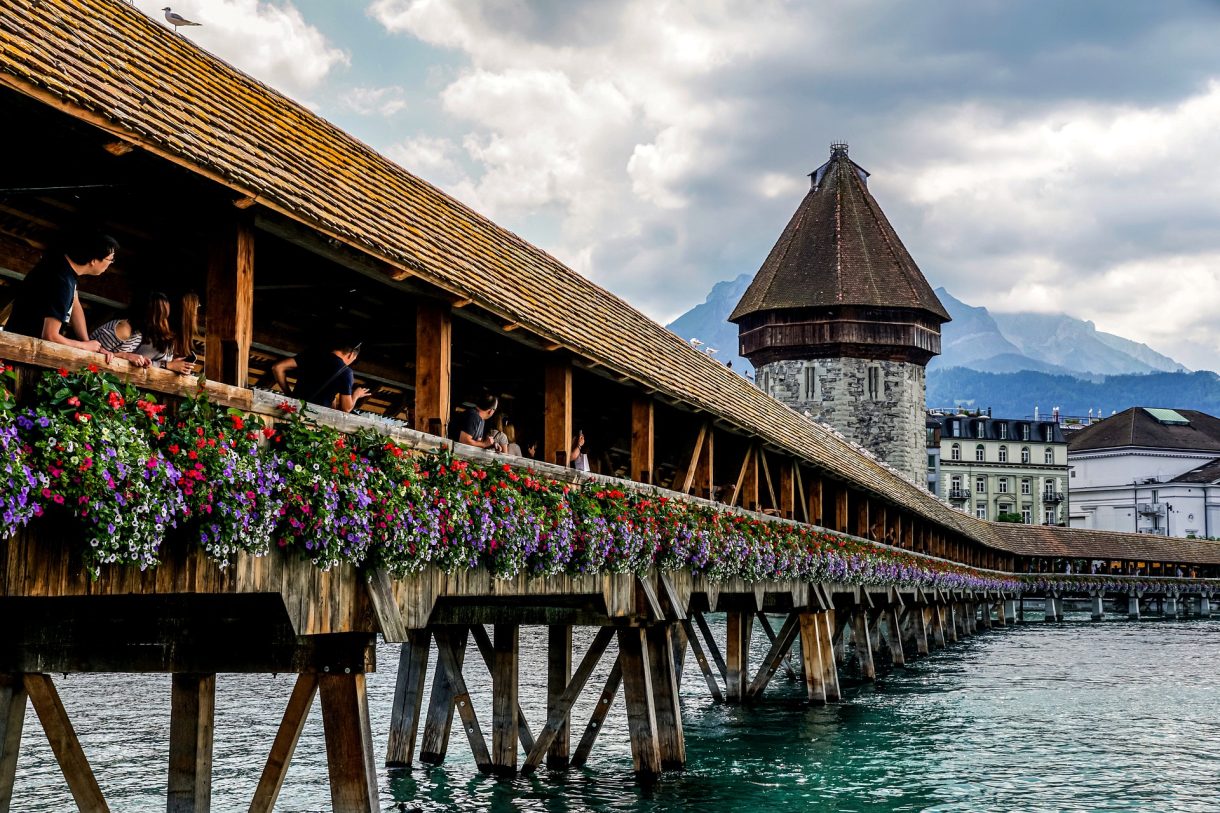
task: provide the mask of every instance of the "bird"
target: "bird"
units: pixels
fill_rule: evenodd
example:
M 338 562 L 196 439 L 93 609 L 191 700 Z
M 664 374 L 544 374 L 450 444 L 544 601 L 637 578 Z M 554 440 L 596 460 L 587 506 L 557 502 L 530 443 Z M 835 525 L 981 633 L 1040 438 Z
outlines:
M 688 340 L 692 347 L 697 348 L 705 343 L 697 338 L 692 338 Z
M 704 353 L 710 356 L 716 354 L 718 351 L 718 349 L 709 347 L 710 348 L 705 348 Z
M 191 21 L 172 11 L 170 7 L 164 7 L 163 10 L 166 21 L 173 26 L 176 33 L 180 26 L 200 26 L 201 24 Z

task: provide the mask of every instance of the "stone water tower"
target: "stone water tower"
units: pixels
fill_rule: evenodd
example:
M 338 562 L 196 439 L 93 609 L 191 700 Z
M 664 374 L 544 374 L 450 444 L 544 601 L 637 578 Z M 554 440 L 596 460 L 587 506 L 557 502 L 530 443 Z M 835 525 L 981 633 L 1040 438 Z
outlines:
M 772 396 L 814 419 L 828 424 L 917 483 L 926 486 L 925 364 L 940 351 L 940 328 L 949 316 L 867 188 L 868 173 L 849 158 L 847 144 L 833 144 L 829 161 L 811 174 L 812 186 L 729 319 L 739 326 L 740 353 L 756 367 L 756 384 Z

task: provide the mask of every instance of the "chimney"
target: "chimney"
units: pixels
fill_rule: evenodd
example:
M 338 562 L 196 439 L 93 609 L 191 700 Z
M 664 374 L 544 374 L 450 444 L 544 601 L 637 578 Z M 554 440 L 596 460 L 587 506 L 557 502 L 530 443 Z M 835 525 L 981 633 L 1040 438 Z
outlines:
M 1039 418 L 1039 407 L 1036 405 L 1034 409 L 1033 418 L 1034 422 L 1038 422 Z

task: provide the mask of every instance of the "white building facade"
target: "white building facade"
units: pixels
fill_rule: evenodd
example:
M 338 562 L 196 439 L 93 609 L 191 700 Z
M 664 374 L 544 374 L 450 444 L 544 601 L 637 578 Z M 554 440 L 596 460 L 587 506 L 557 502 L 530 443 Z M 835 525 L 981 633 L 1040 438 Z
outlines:
M 1067 445 L 1059 425 L 1052 421 L 1012 420 L 979 415 L 944 415 L 929 413 L 927 423 L 936 427 L 939 440 L 939 471 L 936 494 L 961 510 L 987 520 L 1007 519 L 1024 523 L 1058 525 L 1067 523 Z
M 1079 528 L 1147 533 L 1181 537 L 1220 538 L 1220 419 L 1198 411 L 1135 407 L 1113 416 L 1071 435 L 1069 445 L 1071 525 Z

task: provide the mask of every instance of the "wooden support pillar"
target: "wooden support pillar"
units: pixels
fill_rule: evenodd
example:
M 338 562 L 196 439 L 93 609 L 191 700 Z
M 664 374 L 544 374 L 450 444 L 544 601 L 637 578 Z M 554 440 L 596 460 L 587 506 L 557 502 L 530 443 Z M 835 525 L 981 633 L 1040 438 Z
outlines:
M 569 465 L 568 456 L 573 438 L 572 411 L 572 385 L 573 371 L 570 363 L 565 362 L 547 364 L 545 372 L 543 458 L 546 462 Z
M 867 609 L 858 606 L 852 613 L 852 621 L 855 650 L 860 666 L 861 678 L 873 682 L 876 678 L 876 672 L 873 658 L 872 641 L 869 632 L 869 622 Z
M 759 447 L 755 446 L 747 450 L 740 475 L 737 490 L 737 505 L 748 510 L 755 511 L 759 510 L 759 456 L 763 453 Z
M 167 812 L 172 813 L 206 813 L 210 810 L 215 690 L 215 674 L 174 674 L 172 678 L 168 791 Z
M 426 630 L 409 630 L 408 639 L 401 647 L 387 748 L 386 767 L 409 767 L 413 760 L 430 650 L 431 633 Z
M 915 650 L 918 655 L 928 655 L 930 651 L 928 636 L 927 612 L 925 607 L 921 606 L 912 607 L 909 616 Z
M 782 517 L 789 519 L 795 519 L 796 501 L 794 470 L 796 466 L 791 458 L 785 458 L 779 464 L 777 489 L 778 509 Z
M 943 649 L 947 646 L 945 627 L 944 609 L 943 605 L 937 604 L 930 608 L 931 617 L 933 622 L 933 641 L 938 648 Z
M 1000 600 L 995 603 L 995 610 L 996 616 L 995 625 L 999 627 L 1005 627 L 1008 622 L 1008 602 L 1004 600 Z
M 333 813 L 376 813 L 380 810 L 376 769 L 375 765 L 364 674 L 322 674 L 318 679 L 332 801 Z
M 693 480 L 693 491 L 686 492 L 709 499 L 714 499 L 716 495 L 714 481 L 715 474 L 714 455 L 714 444 L 715 432 L 710 422 L 705 425 L 702 444 L 697 457 Z
M 11 803 L 27 701 L 27 695 L 20 675 L 0 675 L 0 813 L 10 813 Z
M 655 407 L 651 398 L 639 397 L 632 400 L 631 425 L 631 479 L 640 483 L 653 483 L 655 470 L 654 429 Z
M 897 607 L 892 605 L 885 610 L 885 616 L 888 628 L 888 638 L 892 663 L 897 666 L 905 666 L 906 662 L 902 639 L 902 630 L 899 618 L 899 611 Z
M 849 493 L 846 487 L 841 484 L 836 484 L 834 491 L 834 525 L 833 530 L 846 534 L 849 530 Z
M 992 618 L 991 620 L 992 603 L 985 601 L 977 605 L 978 609 L 978 626 L 984 629 L 992 629 Z
M 447 304 L 424 300 L 416 306 L 416 323 L 414 428 L 418 431 L 435 433 L 446 437 L 451 414 L 452 312 Z
M 642 777 L 655 777 L 661 773 L 661 758 L 648 646 L 646 642 L 646 631 L 642 628 L 623 628 L 618 631 L 620 659 L 624 694 L 627 710 L 629 734 L 635 772 Z
M 518 681 L 519 627 L 515 624 L 495 624 L 493 632 L 492 696 L 492 738 L 491 761 L 493 772 L 503 775 L 515 775 L 517 763 L 518 713 Z
M 888 508 L 883 504 L 873 503 L 870 507 L 872 522 L 870 530 L 870 538 L 878 542 L 887 543 L 888 539 L 887 528 L 888 530 L 887 520 Z
M 548 626 L 548 717 L 554 713 L 568 684 L 572 667 L 572 626 L 559 624 Z M 547 766 L 554 769 L 566 769 L 569 765 L 570 731 L 570 713 L 565 713 L 547 755 Z
M 420 746 L 419 760 L 428 764 L 441 764 L 446 756 L 452 724 L 456 691 L 454 683 L 449 677 L 446 670 L 439 662 L 433 680 L 426 719 Z M 458 667 L 462 666 L 468 637 L 468 631 L 464 629 L 454 633 L 444 633 L 448 638 L 453 649 Z M 438 629 L 437 636 L 438 649 L 440 645 L 442 633 Z
M 38 717 L 79 811 L 83 813 L 108 813 L 109 810 L 57 691 L 49 675 L 41 674 L 24 674 L 23 679 L 24 689 Z
M 820 622 L 817 629 L 818 635 L 818 643 L 821 649 L 821 660 L 823 671 L 823 684 L 827 702 L 841 701 L 842 695 L 838 675 L 837 663 L 834 644 L 835 610 L 830 609 L 819 614 Z
M 272 813 L 279 796 L 290 763 L 318 688 L 318 679 L 315 673 L 301 673 L 296 682 L 249 809 L 249 813 Z
M 689 617 L 682 622 L 685 637 L 695 657 L 696 662 L 699 667 L 714 701 L 718 703 L 724 703 L 724 698 L 715 674 L 712 669 L 700 639 L 700 633 L 696 631 Z M 721 680 L 724 676 L 724 670 L 721 668 Z
M 802 611 L 799 616 L 800 630 L 800 641 L 803 670 L 803 674 L 808 700 L 817 703 L 827 702 L 822 659 L 823 651 L 819 640 L 821 621 L 816 612 Z
M 577 669 L 560 693 L 553 701 L 548 701 L 549 709 L 547 719 L 537 739 L 528 749 L 526 761 L 522 767 L 522 773 L 532 773 L 541 762 L 544 752 L 549 752 L 561 728 L 566 727 L 573 706 L 614 635 L 614 628 L 601 626 Z M 621 678 L 621 665 L 616 662 L 604 693 L 594 713 L 594 717 L 582 740 L 572 764 L 579 758 L 581 765 L 598 732 Z
M 588 723 L 573 755 L 571 762 L 571 767 L 581 767 L 585 765 L 592 748 L 603 726 L 606 717 L 622 683 L 623 674 L 621 657 L 618 657 L 614 664 Z
M 959 639 L 959 627 L 957 605 L 953 603 L 945 604 L 942 610 L 944 614 L 945 629 L 946 637 L 949 642 L 956 643 Z
M 865 538 L 871 538 L 870 502 L 867 496 L 860 494 L 857 500 L 857 505 L 855 535 Z
M 819 476 L 810 476 L 807 488 L 808 522 L 814 525 L 825 527 L 826 523 L 824 509 L 824 479 Z
M 674 656 L 673 635 L 676 626 L 672 624 L 662 624 L 647 628 L 646 632 L 656 721 L 661 764 L 662 770 L 679 770 L 685 768 L 686 757 L 681 709 L 679 699 L 679 686 Z
M 904 517 L 900 517 L 902 541 L 901 546 L 908 550 L 916 550 L 916 536 L 915 529 L 916 521 L 909 515 Z
M 740 703 L 744 701 L 749 682 L 749 674 L 748 669 L 750 642 L 754 617 L 751 612 L 731 611 L 726 614 L 727 637 L 725 658 L 726 662 L 726 703 Z
M 207 273 L 205 359 L 205 373 L 209 380 L 244 387 L 248 386 L 250 348 L 253 326 L 253 275 L 255 238 L 252 229 L 244 223 L 225 224 L 210 246 Z

